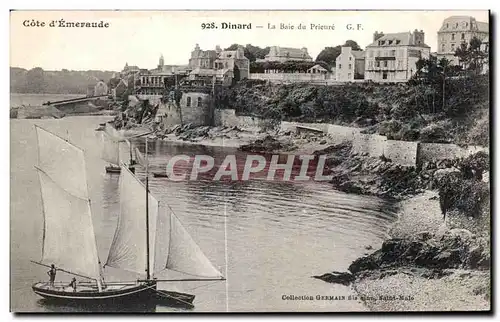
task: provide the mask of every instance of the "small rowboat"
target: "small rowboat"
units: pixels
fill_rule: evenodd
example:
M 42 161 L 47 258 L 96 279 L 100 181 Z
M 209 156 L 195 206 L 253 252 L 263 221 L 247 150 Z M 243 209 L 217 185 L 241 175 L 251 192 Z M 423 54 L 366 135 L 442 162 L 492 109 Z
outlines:
M 111 174 L 115 173 L 119 174 L 121 172 L 121 168 L 116 166 L 110 165 L 105 167 L 106 173 L 113 173 Z
M 153 175 L 153 177 L 158 178 L 169 178 L 167 174 L 168 173 L 162 172 L 154 172 Z

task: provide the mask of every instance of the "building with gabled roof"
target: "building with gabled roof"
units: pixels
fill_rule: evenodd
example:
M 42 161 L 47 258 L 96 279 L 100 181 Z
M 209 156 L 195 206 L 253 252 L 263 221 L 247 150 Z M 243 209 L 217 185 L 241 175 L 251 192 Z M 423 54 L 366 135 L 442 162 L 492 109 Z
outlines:
M 441 27 L 437 33 L 438 37 L 438 42 L 437 55 L 438 59 L 445 58 L 449 60 L 454 64 L 459 64 L 458 57 L 455 56 L 456 49 L 460 47 L 462 42 L 463 43 L 469 44 L 472 38 L 476 37 L 480 40 L 483 40 L 489 36 L 489 23 L 477 21 L 474 17 L 468 16 L 451 16 L 445 19 L 444 19 Z
M 363 79 L 365 71 L 365 51 L 354 50 L 350 47 L 342 47 L 340 55 L 336 59 L 336 81 L 352 81 L 356 79 Z
M 306 47 L 300 48 L 283 47 L 275 46 L 271 46 L 269 53 L 265 57 L 264 61 L 275 61 L 279 62 L 294 61 L 309 61 L 307 62 L 313 61 L 312 57 L 310 56 Z
M 404 82 L 409 80 L 416 72 L 416 62 L 421 58 L 428 58 L 430 55 L 430 46 L 426 45 L 423 30 L 418 31 L 416 28 L 413 32 L 407 32 L 391 33 L 387 34 L 375 32 L 373 38 L 373 42 L 366 47 L 365 60 L 365 79 L 377 82 Z

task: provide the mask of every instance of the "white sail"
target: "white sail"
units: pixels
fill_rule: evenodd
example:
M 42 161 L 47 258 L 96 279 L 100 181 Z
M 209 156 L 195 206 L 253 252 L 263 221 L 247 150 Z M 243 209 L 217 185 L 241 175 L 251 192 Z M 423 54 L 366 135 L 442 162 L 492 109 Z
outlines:
M 169 209 L 166 215 L 170 217 L 170 226 L 168 242 L 168 251 L 166 264 L 164 269 L 168 269 L 173 270 L 187 274 L 205 278 L 222 278 L 222 274 L 215 268 L 196 243 L 172 211 Z M 158 236 L 158 240 L 164 240 L 164 236 Z
M 75 273 L 99 280 L 100 276 L 100 268 L 98 262 L 98 256 L 90 208 L 89 199 L 85 198 L 81 198 L 62 188 L 44 172 L 37 168 L 41 187 L 44 218 L 44 226 L 42 258 L 41 262 L 47 265 L 53 264 L 57 267 Z M 68 179 L 72 176 L 67 174 Z
M 86 176 L 86 171 L 84 153 L 81 149 L 75 146 L 61 138 L 37 126 L 36 131 L 38 142 L 38 151 L 39 155 L 38 166 L 42 170 L 59 186 L 74 196 L 85 199 L 89 198 Z
M 117 227 L 108 257 L 106 265 L 121 269 L 143 274 L 145 273 L 146 267 L 146 208 L 145 187 L 127 168 L 122 166 L 120 180 L 120 214 Z M 157 218 L 159 202 L 149 193 L 149 243 L 150 265 L 151 273 L 153 270 L 155 248 L 154 250 Z
M 120 164 L 120 158 L 119 141 L 116 140 L 112 137 L 105 133 L 101 132 L 100 131 L 101 135 L 102 150 L 102 154 L 101 156 L 103 160 L 117 166 Z
M 110 123 L 106 123 L 105 128 L 105 133 L 109 135 L 113 140 L 119 141 L 124 140 L 125 136 L 124 135 L 124 131 L 119 131 L 114 128 Z
M 147 162 L 147 161 L 144 157 L 142 153 L 139 151 L 137 147 L 135 149 L 135 155 L 137 163 L 145 167 Z

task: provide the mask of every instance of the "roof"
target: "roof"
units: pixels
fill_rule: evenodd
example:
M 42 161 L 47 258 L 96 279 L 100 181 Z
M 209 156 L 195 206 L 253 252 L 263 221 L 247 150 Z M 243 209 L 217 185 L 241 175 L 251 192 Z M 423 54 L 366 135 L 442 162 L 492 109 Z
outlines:
M 307 51 L 303 51 L 303 50 L 299 48 L 286 47 L 272 46 L 270 52 L 265 57 L 272 56 L 271 53 L 273 53 L 272 49 L 274 48 L 276 51 L 276 56 L 282 57 L 299 58 L 312 58 L 308 53 Z
M 449 32 L 466 31 L 470 31 L 489 32 L 489 24 L 486 22 L 475 21 L 477 20 L 471 16 L 451 16 L 445 19 L 444 19 L 441 27 L 438 32 Z
M 309 70 L 314 69 L 318 69 L 322 71 L 328 72 L 328 70 L 321 66 L 322 65 L 317 64 L 315 65 L 310 68 L 309 69 Z
M 379 38 L 375 41 L 366 47 L 372 47 L 393 46 L 408 46 L 431 47 L 424 43 L 420 44 L 415 44 L 412 38 L 412 32 L 402 32 L 398 33 L 389 33 Z M 380 42 L 384 42 L 384 43 L 379 45 Z
M 221 59 L 228 58 L 233 58 L 237 56 L 237 52 L 236 50 L 234 51 L 222 51 L 218 54 L 218 58 L 223 58 Z
M 365 57 L 365 51 L 359 50 L 353 50 L 350 52 L 354 55 L 355 59 L 364 59 Z
M 478 22 L 480 21 L 477 22 L 478 30 L 482 32 L 488 32 L 489 34 L 489 24 L 485 22 Z

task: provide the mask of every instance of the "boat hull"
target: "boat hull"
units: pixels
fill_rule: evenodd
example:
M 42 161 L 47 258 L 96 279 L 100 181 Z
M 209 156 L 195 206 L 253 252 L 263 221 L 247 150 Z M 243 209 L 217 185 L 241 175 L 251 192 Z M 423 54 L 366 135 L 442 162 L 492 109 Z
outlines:
M 112 166 L 107 166 L 105 167 L 106 173 L 119 173 L 117 174 L 121 173 L 121 169 L 120 167 Z
M 160 173 L 154 172 L 153 175 L 153 177 L 158 178 L 169 178 L 167 174 L 165 173 Z
M 172 292 L 164 290 L 157 290 L 157 284 L 154 282 L 131 285 L 124 285 L 123 287 L 107 288 L 100 292 L 95 288 L 83 288 L 79 287 L 74 291 L 68 287 L 52 287 L 45 283 L 37 283 L 32 286 L 34 292 L 48 301 L 61 303 L 87 305 L 92 304 L 101 305 L 105 305 L 109 304 L 116 305 L 148 303 L 153 304 L 163 304 L 171 306 L 179 306 L 192 307 L 192 303 L 195 297 L 194 295 L 177 292 Z

